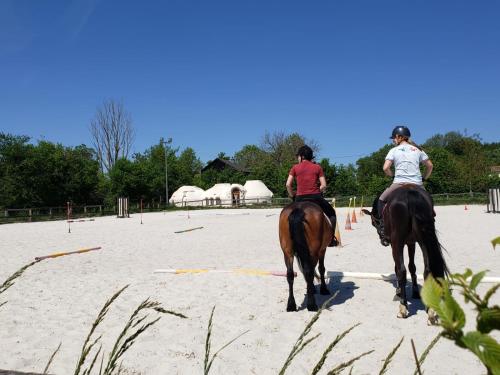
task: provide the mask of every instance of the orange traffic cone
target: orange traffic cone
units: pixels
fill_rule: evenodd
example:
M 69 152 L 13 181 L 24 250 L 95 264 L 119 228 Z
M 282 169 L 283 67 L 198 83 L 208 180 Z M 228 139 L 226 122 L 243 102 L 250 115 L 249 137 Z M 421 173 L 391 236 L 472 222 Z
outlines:
M 357 223 L 357 219 L 355 211 L 355 209 L 353 209 L 352 218 L 351 222 L 353 223 Z
M 338 220 L 336 223 L 335 232 L 335 236 L 338 242 L 338 247 L 342 247 L 342 245 L 340 233 L 338 224 Z
M 352 230 L 350 216 L 349 212 L 348 212 L 345 225 L 345 230 Z

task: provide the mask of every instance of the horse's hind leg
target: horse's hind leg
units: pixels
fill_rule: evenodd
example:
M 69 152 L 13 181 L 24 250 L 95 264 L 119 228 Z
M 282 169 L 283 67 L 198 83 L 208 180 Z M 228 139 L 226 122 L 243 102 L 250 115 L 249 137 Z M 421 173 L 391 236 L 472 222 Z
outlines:
M 318 307 L 316 303 L 314 293 L 315 295 L 314 278 L 314 268 L 312 265 L 303 270 L 304 275 L 307 286 L 307 294 L 306 298 L 307 304 L 307 309 L 310 311 L 317 311 Z
M 293 265 L 294 257 L 285 255 L 285 262 L 287 270 L 287 280 L 289 288 L 289 294 L 287 306 L 287 310 L 288 312 L 292 311 L 296 311 L 296 303 L 294 297 L 293 290 L 294 276 Z
M 393 258 L 396 265 L 398 284 L 398 288 L 400 288 L 400 299 L 399 312 L 397 316 L 399 318 L 407 318 L 409 314 L 407 306 L 406 287 L 406 279 L 407 275 L 405 266 L 404 261 L 404 244 L 401 240 L 397 240 L 393 239 L 391 242 L 392 246 Z
M 414 259 L 415 255 L 415 243 L 411 243 L 413 244 L 408 244 L 409 262 L 409 263 L 408 267 L 411 275 L 412 283 L 412 298 L 415 299 L 420 299 L 419 287 L 418 286 L 416 271 L 416 267 Z
M 424 279 L 425 281 L 430 273 L 429 262 L 429 261 L 427 249 L 424 243 L 419 241 L 419 245 L 422 250 L 423 257 L 424 261 Z M 428 325 L 437 325 L 439 322 L 439 318 L 435 311 L 432 308 L 426 307 L 426 311 L 428 315 L 428 322 L 427 320 Z
M 323 295 L 329 295 L 330 293 L 326 285 L 325 278 L 325 277 L 324 256 L 324 255 L 319 258 L 319 267 L 318 265 L 319 270 L 321 283 L 320 290 L 320 294 Z

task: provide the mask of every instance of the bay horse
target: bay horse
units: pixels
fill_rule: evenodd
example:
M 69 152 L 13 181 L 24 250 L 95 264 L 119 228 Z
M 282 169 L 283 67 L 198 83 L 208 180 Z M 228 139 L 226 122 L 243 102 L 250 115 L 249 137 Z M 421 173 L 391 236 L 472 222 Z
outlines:
M 386 237 L 390 239 L 397 280 L 396 294 L 395 299 L 400 301 L 398 318 L 407 318 L 409 314 L 408 310 L 406 290 L 407 276 L 404 260 L 404 246 L 407 245 L 410 259 L 409 266 L 412 282 L 412 298 L 420 299 L 420 295 L 417 282 L 416 267 L 414 262 L 415 248 L 415 243 L 419 244 L 423 254 L 424 264 L 424 280 L 430 273 L 435 278 L 442 278 L 449 274 L 447 266 L 442 253 L 442 247 L 436 235 L 433 206 L 431 198 L 420 188 L 415 185 L 407 184 L 395 190 L 388 198 L 384 209 L 381 215 L 377 211 L 379 197 L 375 198 L 371 212 L 363 208 L 366 214 L 371 215 L 372 224 L 377 230 L 380 223 L 380 216 L 384 221 Z M 437 319 L 434 311 L 428 310 L 429 322 L 434 325 Z
M 319 261 L 320 287 L 320 294 L 325 295 L 330 294 L 325 282 L 325 274 L 324 259 L 327 247 L 331 241 L 333 233 L 331 225 L 320 207 L 316 204 L 312 202 L 303 201 L 289 204 L 281 212 L 279 220 L 279 234 L 280 244 L 284 255 L 284 259 L 287 270 L 287 280 L 289 288 L 289 294 L 287 306 L 287 311 L 296 311 L 296 304 L 293 293 L 294 272 L 293 268 L 294 256 L 297 256 L 299 268 L 303 273 L 307 286 L 306 304 L 309 311 L 317 311 L 318 307 L 316 303 L 314 295 L 316 291 L 314 284 L 315 268 Z

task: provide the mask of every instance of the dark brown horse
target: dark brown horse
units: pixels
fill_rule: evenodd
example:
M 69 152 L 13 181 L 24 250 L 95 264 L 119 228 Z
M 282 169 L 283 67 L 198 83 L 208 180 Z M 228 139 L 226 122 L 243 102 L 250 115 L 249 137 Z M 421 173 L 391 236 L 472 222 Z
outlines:
M 412 298 L 420 298 L 417 281 L 416 268 L 414 261 L 415 243 L 419 244 L 423 254 L 424 264 L 424 280 L 430 273 L 436 278 L 441 278 L 448 274 L 448 269 L 442 253 L 442 247 L 438 240 L 436 234 L 432 203 L 426 192 L 414 185 L 404 185 L 393 192 L 388 198 L 382 215 L 384 222 L 386 236 L 390 239 L 397 280 L 396 296 L 400 301 L 398 317 L 404 318 L 408 317 L 407 299 L 406 290 L 407 275 L 404 260 L 404 246 L 407 244 L 410 258 L 409 269 L 411 274 L 413 291 Z M 378 196 L 373 203 L 372 211 L 362 210 L 371 216 L 373 226 L 378 228 L 380 221 L 380 216 L 377 210 Z M 428 310 L 430 323 L 435 323 L 435 314 Z
M 280 214 L 279 225 L 279 232 L 280 244 L 283 251 L 287 272 L 287 279 L 289 287 L 289 296 L 287 306 L 287 311 L 296 311 L 296 305 L 293 293 L 294 272 L 293 268 L 294 256 L 297 256 L 298 263 L 307 284 L 307 309 L 315 312 L 318 308 L 314 297 L 315 291 L 314 282 L 315 268 L 319 260 L 319 271 L 321 283 L 320 290 L 320 294 L 325 295 L 330 294 L 325 283 L 325 273 L 324 260 L 326 249 L 332 238 L 332 229 L 330 223 L 319 206 L 314 203 L 305 201 L 293 203 L 285 207 Z

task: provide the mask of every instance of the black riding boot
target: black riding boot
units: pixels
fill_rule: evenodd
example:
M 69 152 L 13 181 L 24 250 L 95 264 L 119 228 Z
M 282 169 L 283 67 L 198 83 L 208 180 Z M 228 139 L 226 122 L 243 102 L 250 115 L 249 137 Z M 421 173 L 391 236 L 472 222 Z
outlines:
M 383 212 L 385 206 L 385 202 L 380 200 L 379 199 L 377 208 L 378 210 L 378 214 L 379 224 L 377 229 L 379 229 L 377 231 L 379 235 L 381 244 L 384 246 L 389 246 L 389 242 L 385 235 L 384 225 Z
M 338 238 L 337 240 L 335 236 L 336 222 L 336 216 L 331 216 L 330 219 L 332 227 L 333 235 L 332 234 L 332 239 L 328 247 L 334 247 L 338 246 Z

